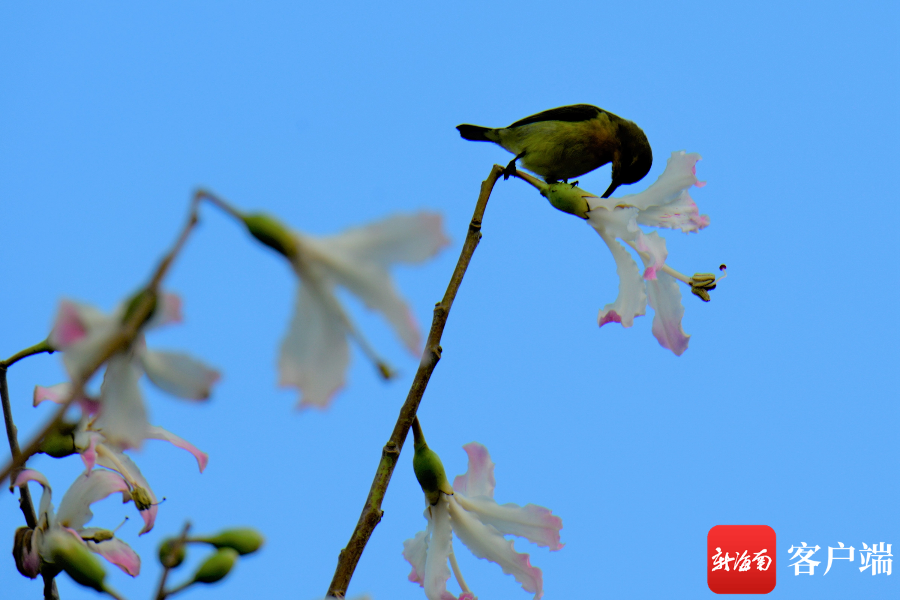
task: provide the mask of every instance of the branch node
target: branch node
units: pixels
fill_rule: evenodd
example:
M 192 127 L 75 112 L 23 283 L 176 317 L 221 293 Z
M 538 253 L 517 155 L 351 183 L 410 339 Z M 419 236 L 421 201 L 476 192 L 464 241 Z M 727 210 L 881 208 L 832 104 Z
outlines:
M 399 455 L 400 450 L 395 442 L 391 440 L 387 442 L 383 449 L 383 456 L 394 455 Z

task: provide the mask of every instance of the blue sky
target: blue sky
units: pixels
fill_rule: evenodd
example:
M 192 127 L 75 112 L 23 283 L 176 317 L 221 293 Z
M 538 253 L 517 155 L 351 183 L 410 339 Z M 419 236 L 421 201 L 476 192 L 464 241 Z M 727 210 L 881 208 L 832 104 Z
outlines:
M 453 244 L 433 262 L 394 274 L 424 330 L 456 261 L 482 178 L 511 156 L 495 145 L 464 142 L 453 127 L 461 122 L 500 126 L 553 106 L 590 102 L 640 124 L 657 157 L 648 177 L 618 194 L 642 190 L 660 174 L 671 151 L 699 152 L 698 176 L 709 184 L 691 194 L 712 225 L 698 234 L 665 233 L 671 265 L 687 274 L 729 265 L 729 274 L 707 305 L 686 294 L 684 328 L 692 336 L 687 353 L 676 358 L 651 337 L 649 314 L 629 329 L 596 325 L 597 311 L 616 297 L 617 280 L 611 254 L 590 226 L 556 210 L 522 181 L 499 182 L 485 215 L 483 237 L 449 319 L 442 356 L 419 412 L 429 442 L 453 476 L 466 470 L 463 443 L 485 443 L 497 464 L 497 501 L 545 505 L 562 517 L 564 550 L 552 553 L 518 541 L 544 573 L 545 598 L 706 598 L 706 534 L 717 524 L 768 524 L 778 533 L 778 583 L 770 598 L 886 598 L 900 594 L 900 574 L 874 577 L 852 565 L 836 565 L 828 575 L 794 577 L 786 549 L 803 541 L 820 547 L 900 542 L 896 389 L 897 279 L 889 272 L 897 257 L 898 7 L 889 3 L 576 3 L 325 4 L 213 2 L 79 5 L 58 2 L 0 7 L 0 174 L 4 357 L 46 337 L 60 297 L 83 300 L 108 310 L 140 285 L 181 226 L 193 188 L 207 186 L 244 208 L 265 209 L 306 233 L 327 234 L 397 212 L 430 209 L 442 212 Z M 119 532 L 145 559 L 139 579 L 111 572 L 113 585 L 131 599 L 149 597 L 156 583 L 155 547 L 189 518 L 199 532 L 242 523 L 260 529 L 269 539 L 263 553 L 243 561 L 222 587 L 186 591 L 184 598 L 322 597 L 361 509 L 374 470 L 417 365 L 382 319 L 349 298 L 354 318 L 401 375 L 385 385 L 355 348 L 347 387 L 328 412 L 295 411 L 296 392 L 276 388 L 275 362 L 297 285 L 285 264 L 218 212 L 204 208 L 202 224 L 167 282 L 184 299 L 186 324 L 150 335 L 151 346 L 188 350 L 225 374 L 209 405 L 182 404 L 147 388 L 153 419 L 210 453 L 210 466 L 201 476 L 191 458 L 163 445 L 149 445 L 135 458 L 164 502 L 154 531 L 138 540 L 136 518 Z M 404 450 L 384 505 L 385 515 L 356 571 L 350 593 L 370 592 L 376 600 L 424 598 L 401 555 L 402 542 L 424 528 L 422 496 L 411 470 L 411 445 Z M 50 412 L 29 407 L 31 388 L 63 379 L 59 357 L 42 355 L 14 366 L 9 375 L 15 416 L 24 440 Z M 463 572 L 479 598 L 530 598 L 495 566 L 475 559 L 457 542 Z M 81 470 L 78 458 L 33 460 L 60 494 Z M 40 585 L 20 577 L 8 557 L 0 562 L 0 582 L 11 597 L 40 598 Z M 0 501 L 0 531 L 9 536 L 23 521 L 12 496 Z M 111 500 L 96 506 L 96 523 L 111 527 L 132 511 Z M 609 182 L 609 166 L 580 178 L 582 187 L 600 194 Z M 93 597 L 61 577 L 62 598 Z

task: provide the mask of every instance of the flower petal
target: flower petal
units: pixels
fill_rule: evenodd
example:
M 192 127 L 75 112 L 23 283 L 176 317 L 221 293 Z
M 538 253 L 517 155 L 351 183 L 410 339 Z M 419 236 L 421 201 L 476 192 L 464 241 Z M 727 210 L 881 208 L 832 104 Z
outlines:
M 480 497 L 493 498 L 494 489 L 496 484 L 494 473 L 494 464 L 491 460 L 487 448 L 479 443 L 473 442 L 462 446 L 468 456 L 468 468 L 466 473 L 455 478 L 453 484 L 453 490 L 471 498 Z
M 89 431 L 81 431 L 75 433 L 75 446 L 79 453 L 85 466 L 87 473 L 93 469 L 96 462 L 97 454 L 96 448 L 99 443 L 103 441 L 103 436 L 97 432 Z
M 612 303 L 606 305 L 598 314 L 598 325 L 602 326 L 610 322 L 619 322 L 625 327 L 632 327 L 634 317 L 645 315 L 647 300 L 644 283 L 635 261 L 622 245 L 612 237 L 600 231 L 600 234 L 612 253 L 617 266 L 617 273 L 619 277 L 619 289 L 617 299 Z
M 684 332 L 681 322 L 685 310 L 681 302 L 681 292 L 675 279 L 666 273 L 659 273 L 656 281 L 647 281 L 647 288 L 650 304 L 655 312 L 652 328 L 652 332 L 662 346 L 679 356 L 687 349 L 690 336 Z
M 153 528 L 158 510 L 158 502 L 155 494 L 137 466 L 127 455 L 104 445 L 104 453 L 98 453 L 97 464 L 116 471 L 125 470 L 121 474 L 131 485 L 140 487 L 147 493 L 149 502 L 147 507 L 142 509 L 138 507 L 141 516 L 145 524 L 139 535 L 149 532 Z M 133 494 L 122 494 L 126 502 L 133 499 Z
M 45 401 L 50 401 L 54 403 L 61 404 L 67 399 L 71 391 L 72 387 L 70 383 L 61 383 L 51 386 L 35 386 L 33 397 L 33 406 L 37 406 Z M 99 409 L 99 402 L 86 396 L 81 396 L 76 401 L 79 405 L 84 413 L 89 414 L 96 414 Z
M 88 549 L 102 556 L 111 563 L 117 566 L 123 571 L 133 577 L 137 576 L 140 572 L 141 560 L 135 551 L 125 542 L 117 538 L 114 538 L 98 542 L 91 540 L 85 540 Z
M 542 595 L 542 574 L 540 569 L 531 565 L 529 555 L 516 552 L 512 541 L 505 538 L 494 528 L 484 524 L 472 514 L 463 509 L 454 497 L 449 497 L 449 510 L 453 525 L 453 531 L 475 556 L 489 560 L 500 565 L 504 573 L 513 575 L 526 591 L 534 593 L 534 599 L 538 600 Z
M 652 207 L 660 207 L 680 201 L 683 191 L 695 185 L 701 187 L 706 184 L 698 181 L 695 174 L 695 163 L 701 159 L 700 154 L 676 151 L 669 157 L 665 170 L 654 183 L 641 192 L 612 199 L 615 203 L 633 206 L 643 211 L 647 210 Z
M 43 474 L 35 470 L 29 469 L 21 470 L 12 484 L 10 488 L 18 487 L 30 481 L 36 481 L 42 485 L 42 494 L 38 511 L 38 519 L 40 520 L 41 515 L 46 515 L 48 520 L 53 520 L 52 492 L 49 482 Z
M 329 253 L 336 253 L 351 261 L 360 260 L 373 261 L 385 267 L 395 263 L 417 263 L 429 259 L 450 242 L 443 230 L 441 215 L 436 213 L 421 212 L 407 215 L 396 215 L 380 221 L 360 227 L 349 229 L 337 235 L 319 239 Z
M 304 243 L 329 270 L 329 275 L 364 301 L 368 307 L 381 311 L 411 353 L 419 353 L 421 338 L 418 327 L 406 303 L 395 289 L 386 268 L 397 262 L 411 263 L 425 261 L 449 242 L 442 230 L 441 216 L 433 213 L 419 213 L 411 215 L 398 215 L 364 227 L 349 230 L 339 235 L 320 239 L 304 238 Z
M 452 530 L 450 516 L 448 512 L 448 496 L 441 494 L 437 504 L 430 507 L 432 518 L 433 530 L 424 567 L 424 586 L 426 597 L 430 600 L 456 600 L 455 596 L 447 591 L 446 585 L 450 575 L 450 570 L 448 564 L 449 556 L 452 549 Z
M 667 251 L 664 239 L 659 236 L 656 232 L 652 232 L 648 236 L 639 231 L 636 237 L 636 245 L 639 252 L 647 256 L 640 256 L 645 265 L 645 270 L 643 276 L 644 280 L 656 280 L 657 271 L 665 264 L 667 256 Z M 647 258 L 650 259 L 648 263 Z
M 538 545 L 555 551 L 563 547 L 560 541 L 561 518 L 552 514 L 550 510 L 540 506 L 529 504 L 523 507 L 513 503 L 500 505 L 493 501 L 482 498 L 468 498 L 459 493 L 456 497 L 460 505 L 467 511 L 476 514 L 482 523 L 493 526 L 501 533 L 514 535 L 525 538 Z
M 61 300 L 54 324 L 49 337 L 50 345 L 57 350 L 65 350 L 85 338 L 91 329 L 98 328 L 110 319 L 93 307 L 67 300 Z
M 102 431 L 106 439 L 125 447 L 140 447 L 146 435 L 148 424 L 146 411 L 138 383 L 142 372 L 137 366 L 129 353 L 118 353 L 109 360 L 101 389 L 101 408 L 94 427 Z
M 208 399 L 211 386 L 220 379 L 220 374 L 199 361 L 184 353 L 145 350 L 141 354 L 141 363 L 149 379 L 158 387 L 164 391 L 177 397 L 185 399 L 204 400 Z
M 430 523 L 427 531 L 420 531 L 413 538 L 405 540 L 403 544 L 404 548 L 402 555 L 410 564 L 412 569 L 408 577 L 408 581 L 416 583 L 424 587 L 425 565 L 428 547 L 428 542 L 432 528 Z
M 120 475 L 111 471 L 100 470 L 83 473 L 75 480 L 63 497 L 57 513 L 57 521 L 61 526 L 79 530 L 94 516 L 89 506 L 115 492 L 128 492 L 128 485 Z
M 44 401 L 50 401 L 58 404 L 63 402 L 68 396 L 72 388 L 71 383 L 66 382 L 50 386 L 35 386 L 33 397 L 33 406 L 37 406 Z
M 333 250 L 321 240 L 307 239 L 304 246 L 320 261 L 328 277 L 349 290 L 358 297 L 371 309 L 378 310 L 383 314 L 410 352 L 417 353 L 421 342 L 420 333 L 409 308 L 394 287 L 387 269 L 379 263 L 361 256 L 343 254 Z
M 700 215 L 698 207 L 687 191 L 685 189 L 676 200 L 660 207 L 651 207 L 639 213 L 637 220 L 639 224 L 680 230 L 684 232 L 696 232 L 708 226 L 710 222 L 709 215 Z
M 191 453 L 197 461 L 201 473 L 203 472 L 208 462 L 208 455 L 197 448 L 182 438 L 160 427 L 159 426 L 148 426 L 146 437 L 149 439 L 156 439 L 170 442 L 175 446 Z
M 302 394 L 300 408 L 311 405 L 323 408 L 327 406 L 336 392 L 344 385 L 345 375 L 349 360 L 349 352 L 344 325 L 337 311 L 341 310 L 333 293 L 317 280 L 303 282 L 299 288 L 294 314 L 287 334 L 282 344 L 279 360 L 280 385 L 298 387 Z
M 180 298 L 177 294 L 167 292 L 160 294 L 156 309 L 144 328 L 150 329 L 174 323 L 180 323 L 183 321 L 182 310 L 182 302 Z

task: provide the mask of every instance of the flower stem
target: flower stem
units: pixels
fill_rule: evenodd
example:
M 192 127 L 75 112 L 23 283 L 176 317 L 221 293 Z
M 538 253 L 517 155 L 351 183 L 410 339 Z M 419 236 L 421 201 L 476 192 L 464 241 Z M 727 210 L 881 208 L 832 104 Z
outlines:
M 75 399 L 83 395 L 85 386 L 88 381 L 110 357 L 132 344 L 140 332 L 143 325 L 151 315 L 156 303 L 154 298 L 162 280 L 168 272 L 175 259 L 183 249 L 188 238 L 198 222 L 198 201 L 196 195 L 192 202 L 188 220 L 170 251 L 162 258 L 154 272 L 146 289 L 154 294 L 142 294 L 130 315 L 106 341 L 82 370 L 73 377 L 71 390 L 54 414 L 26 446 L 18 456 L 14 455 L 11 461 L 0 470 L 0 484 L 4 481 L 10 474 L 24 465 L 28 458 L 37 451 L 42 441 L 59 423 Z
M 382 450 L 382 455 L 374 479 L 357 525 L 347 545 L 340 553 L 335 573 L 326 595 L 343 599 L 357 564 L 372 533 L 382 517 L 381 505 L 408 432 L 415 418 L 417 410 L 434 369 L 441 356 L 440 340 L 452 305 L 472 257 L 481 237 L 481 225 L 487 203 L 494 185 L 502 174 L 504 168 L 495 164 L 488 177 L 481 185 L 480 192 L 458 262 L 452 274 L 443 298 L 434 308 L 434 316 L 421 361 L 390 438 Z

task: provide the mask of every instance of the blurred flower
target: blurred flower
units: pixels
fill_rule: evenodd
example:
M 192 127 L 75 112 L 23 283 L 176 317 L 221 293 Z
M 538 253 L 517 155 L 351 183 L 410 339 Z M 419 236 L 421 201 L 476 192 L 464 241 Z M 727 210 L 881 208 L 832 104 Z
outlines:
M 529 555 L 516 552 L 513 541 L 503 535 L 517 535 L 553 551 L 562 548 L 559 535 L 563 522 L 548 509 L 530 504 L 523 507 L 511 503 L 499 505 L 493 499 L 495 485 L 494 466 L 484 445 L 473 442 L 463 447 L 469 458 L 467 473 L 454 479 L 451 495 L 440 490 L 443 467 L 437 468 L 436 503 L 426 507 L 427 528 L 411 539 L 405 541 L 403 555 L 413 568 L 408 580 L 421 584 L 429 600 L 456 600 L 457 597 L 447 591 L 446 584 L 450 576 L 448 561 L 462 590 L 459 600 L 476 600 L 463 579 L 452 548 L 452 531 L 476 556 L 499 564 L 504 573 L 513 575 L 526 591 L 533 593 L 536 600 L 542 597 L 542 572 L 530 564 Z M 434 474 L 423 473 L 419 467 L 416 473 L 421 483 L 426 479 L 435 479 Z M 423 443 L 416 448 L 417 456 L 422 451 Z
M 99 429 L 93 411 L 102 405 L 96 400 L 82 397 L 79 401 L 83 408 L 82 418 L 71 433 L 73 439 L 72 447 L 80 454 L 88 473 L 97 465 L 111 469 L 120 475 L 128 485 L 128 490 L 123 493 L 126 501 L 133 500 L 145 523 L 139 535 L 150 531 L 154 524 L 158 508 L 156 496 L 134 462 L 123 453 L 123 446 L 107 439 L 103 430 Z M 208 455 L 180 437 L 160 427 L 147 425 L 141 442 L 145 439 L 156 439 L 170 442 L 176 447 L 186 450 L 194 456 L 202 473 L 208 462 Z M 44 401 L 59 403 L 65 400 L 71 389 L 71 384 L 65 383 L 47 387 L 36 386 L 34 393 L 34 406 Z
M 420 335 L 414 319 L 406 303 L 394 288 L 388 270 L 394 263 L 418 263 L 430 258 L 449 242 L 442 229 L 442 220 L 439 214 L 422 212 L 410 215 L 399 215 L 329 237 L 313 237 L 291 231 L 270 217 L 255 215 L 243 217 L 252 235 L 287 257 L 301 281 L 293 317 L 286 336 L 282 343 L 279 364 L 281 385 L 297 387 L 302 395 L 300 406 L 326 407 L 344 382 L 349 359 L 348 335 L 355 339 L 365 354 L 377 365 L 383 376 L 388 377 L 391 372 L 355 327 L 335 295 L 335 287 L 342 286 L 383 314 L 410 352 L 417 353 L 420 349 Z
M 685 232 L 697 232 L 709 224 L 709 217 L 701 214 L 687 191 L 693 186 L 701 187 L 706 184 L 697 180 L 694 166 L 701 156 L 680 151 L 672 154 L 662 175 L 650 186 L 642 192 L 617 198 L 600 198 L 590 195 L 584 197 L 588 204 L 587 220 L 607 244 L 615 259 L 620 280 L 618 298 L 600 311 L 598 318 L 599 326 L 615 321 L 629 328 L 635 316 L 644 315 L 648 300 L 655 313 L 652 330 L 659 343 L 679 356 L 688 346 L 689 336 L 683 331 L 681 323 L 684 310 L 676 277 L 693 287 L 692 280 L 665 265 L 667 254 L 665 240 L 655 232 L 644 234 L 638 225 L 644 225 L 675 229 Z M 642 275 L 633 259 L 617 238 L 636 250 L 645 267 Z
M 147 350 L 143 333 L 140 333 L 128 349 L 114 354 L 108 361 L 100 393 L 98 414 L 93 427 L 108 439 L 125 448 L 139 447 L 147 436 L 147 413 L 138 382 L 143 373 L 158 387 L 168 393 L 184 399 L 204 400 L 208 398 L 212 384 L 219 379 L 219 373 L 185 354 Z M 61 304 L 49 340 L 54 349 L 63 351 L 63 360 L 71 378 L 78 377 L 85 366 L 108 341 L 125 318 L 129 303 L 121 304 L 110 317 L 89 306 L 65 300 Z M 159 305 L 142 330 L 148 330 L 165 324 L 181 321 L 181 302 L 175 294 L 161 294 L 158 301 Z
M 23 562 L 29 568 L 23 574 L 33 578 L 39 573 L 41 562 L 52 563 L 56 545 L 72 538 L 85 545 L 91 551 L 101 555 L 130 575 L 135 576 L 140 572 L 140 557 L 124 542 L 114 537 L 114 532 L 105 529 L 84 527 L 94 516 L 89 506 L 115 492 L 129 493 L 128 483 L 116 473 L 105 471 L 84 472 L 73 483 L 63 497 L 58 512 L 54 513 L 52 502 L 52 491 L 45 476 L 35 470 L 22 470 L 15 479 L 13 488 L 34 480 L 43 486 L 43 493 L 40 501 L 37 525 L 33 531 Z

